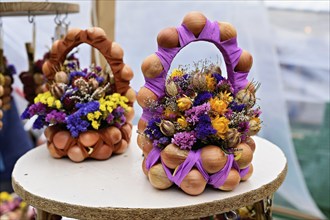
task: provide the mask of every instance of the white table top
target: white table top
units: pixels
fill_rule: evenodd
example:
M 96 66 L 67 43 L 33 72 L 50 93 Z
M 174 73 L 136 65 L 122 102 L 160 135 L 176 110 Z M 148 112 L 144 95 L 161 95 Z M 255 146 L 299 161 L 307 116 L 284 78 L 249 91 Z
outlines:
M 262 138 L 255 137 L 256 147 L 253 160 L 254 172 L 251 178 L 245 182 L 241 182 L 233 192 L 225 192 L 208 187 L 200 196 L 189 196 L 175 186 L 165 190 L 154 189 L 143 173 L 141 164 L 143 159 L 141 150 L 136 143 L 136 128 L 134 126 L 131 145 L 123 155 L 116 155 L 105 161 L 88 160 L 81 163 L 75 163 L 66 158 L 62 159 L 54 159 L 49 155 L 46 145 L 40 146 L 28 152 L 17 161 L 12 176 L 13 186 L 17 194 L 21 196 L 24 200 L 35 207 L 51 213 L 82 219 L 105 219 L 134 216 L 134 219 L 171 218 L 172 214 L 181 218 L 189 218 L 214 214 L 232 210 L 258 201 L 275 192 L 284 180 L 287 167 L 286 158 L 280 149 L 275 145 Z

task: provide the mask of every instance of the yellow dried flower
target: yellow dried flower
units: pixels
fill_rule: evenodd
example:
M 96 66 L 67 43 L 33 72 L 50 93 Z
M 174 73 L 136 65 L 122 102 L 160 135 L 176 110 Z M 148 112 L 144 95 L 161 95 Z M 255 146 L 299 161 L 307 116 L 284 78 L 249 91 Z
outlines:
M 226 118 L 225 117 L 221 117 L 217 116 L 216 118 L 212 119 L 212 121 L 211 122 L 214 129 L 217 130 L 217 135 L 223 139 L 225 139 L 226 132 L 227 132 L 229 128 L 228 125 L 230 121 Z
M 178 77 L 182 77 L 183 76 L 183 72 L 181 70 L 177 69 L 173 69 L 173 70 L 170 76 L 171 78 Z
M 228 105 L 227 104 L 225 101 L 221 100 L 220 99 L 216 97 L 217 98 L 211 98 L 209 102 L 212 110 L 216 112 L 221 115 L 223 115 L 227 110 Z
M 177 113 L 171 110 L 173 109 L 169 108 L 165 108 L 164 113 L 163 113 L 166 119 L 167 118 L 171 118 L 171 116 L 175 116 Z
M 224 92 L 220 92 L 220 99 L 228 104 L 231 102 L 232 102 L 233 98 L 231 95 L 231 93 L 229 93 L 226 91 Z
M 181 128 L 186 128 L 188 126 L 188 122 L 187 122 L 185 117 L 183 116 L 181 116 L 181 117 L 177 119 L 177 123 L 179 124 Z
M 99 110 L 100 109 L 102 111 L 106 111 L 106 106 L 104 104 L 100 104 Z
M 178 107 L 180 111 L 184 111 L 188 109 L 192 106 L 192 102 L 190 98 L 186 97 L 183 97 L 179 99 L 178 98 L 177 103 Z
M 103 98 L 100 98 L 99 101 L 100 104 L 98 113 L 94 114 L 95 119 L 98 119 L 102 114 L 104 118 L 115 109 L 119 106 L 120 106 L 127 112 L 129 108 L 129 107 L 127 104 L 129 101 L 127 97 L 123 96 L 122 96 L 118 93 L 114 93 L 112 94 L 107 96 Z
M 95 111 L 93 115 L 95 119 L 99 119 L 99 117 L 103 114 L 99 111 Z
M 94 114 L 92 113 L 88 113 L 87 115 L 87 119 L 91 121 L 95 120 L 94 119 Z
M 23 201 L 19 204 L 19 206 L 22 210 L 23 209 L 27 206 L 27 203 Z
M 55 100 L 55 106 L 58 110 L 59 109 L 63 106 L 62 105 L 60 100 Z
M 9 193 L 4 191 L 5 192 L 0 192 L 0 201 L 10 201 L 12 199 L 10 194 Z
M 98 129 L 100 125 L 98 121 L 93 120 L 92 123 L 92 127 L 97 130 Z
M 55 98 L 52 96 L 47 98 L 47 103 L 48 107 L 52 107 L 55 101 Z
M 49 97 L 53 96 L 51 95 L 50 91 L 46 91 L 48 92 L 41 93 L 36 96 L 38 97 L 35 97 L 34 102 L 35 103 L 36 103 L 40 102 L 44 104 L 48 104 L 47 103 L 48 96 Z
M 121 96 L 120 99 L 122 102 L 128 102 L 129 101 L 127 97 L 125 96 Z
M 206 78 L 206 84 L 209 91 L 213 91 L 215 88 L 216 84 L 216 80 L 211 74 L 207 74 L 205 78 Z

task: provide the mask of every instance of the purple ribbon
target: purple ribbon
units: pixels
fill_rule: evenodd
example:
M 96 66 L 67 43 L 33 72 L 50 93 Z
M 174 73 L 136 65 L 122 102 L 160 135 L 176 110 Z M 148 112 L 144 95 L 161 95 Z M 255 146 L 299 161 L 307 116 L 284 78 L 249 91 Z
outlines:
M 154 147 L 153 148 L 149 153 L 146 159 L 146 164 L 145 162 L 146 168 L 148 170 L 159 161 L 160 157 L 161 149 Z
M 247 78 L 248 72 L 236 72 L 234 69 L 238 62 L 242 52 L 242 49 L 238 47 L 236 37 L 222 42 L 220 42 L 220 30 L 217 21 L 213 22 L 207 20 L 205 25 L 199 36 L 196 38 L 183 24 L 177 28 L 179 39 L 180 47 L 170 48 L 163 48 L 159 46 L 156 54 L 159 58 L 164 69 L 157 77 L 153 78 L 145 77 L 145 87 L 153 91 L 159 99 L 165 95 L 165 82 L 167 73 L 175 56 L 183 48 L 190 43 L 196 41 L 207 41 L 212 43 L 219 49 L 223 56 L 225 61 L 228 75 L 228 79 L 232 84 L 235 93 L 237 92 L 246 86 L 248 82 Z M 198 169 L 209 184 L 218 189 L 222 184 L 223 185 L 228 176 L 229 172 L 233 168 L 239 171 L 241 177 L 243 177 L 249 172 L 249 167 L 244 169 L 240 170 L 237 164 L 234 160 L 234 155 L 230 154 L 228 156 L 227 162 L 223 169 L 214 174 L 210 175 L 203 169 L 200 156 L 200 150 L 196 151 L 190 151 L 186 159 L 177 169 L 174 176 L 170 169 L 161 161 L 161 162 L 169 180 L 170 180 L 179 186 L 184 178 L 194 166 Z M 146 168 L 148 170 L 154 165 L 161 160 L 160 156 L 161 149 L 153 148 L 146 159 Z M 152 112 L 145 107 L 141 118 L 146 121 L 150 120 L 152 117 Z
M 218 188 L 223 185 L 228 176 L 229 173 L 233 165 L 234 158 L 233 154 L 229 154 L 227 158 L 227 161 L 223 169 L 222 169 L 216 173 L 211 175 L 210 178 L 209 184 L 213 186 L 214 188 Z
M 191 170 L 195 166 L 200 172 L 209 185 L 211 185 L 215 188 L 218 188 L 224 184 L 227 178 L 229 173 L 232 168 L 236 169 L 240 174 L 241 178 L 245 176 L 249 171 L 249 167 L 241 170 L 234 159 L 234 155 L 230 153 L 227 157 L 227 161 L 225 165 L 221 170 L 214 174 L 210 175 L 203 169 L 200 155 L 201 151 L 200 149 L 196 151 L 190 151 L 185 161 L 180 165 L 178 167 L 173 175 L 170 169 L 161 161 L 162 165 L 169 180 L 173 182 L 179 187 L 182 181 Z M 155 147 L 149 152 L 145 162 L 146 168 L 148 170 L 154 165 L 160 161 L 161 159 L 160 155 L 161 151 L 159 148 Z
M 175 184 L 179 186 L 181 186 L 180 185 L 182 181 L 185 177 L 191 170 L 199 159 L 200 157 L 200 150 L 196 151 L 190 151 L 185 161 L 180 165 L 178 167 L 172 179 Z M 207 182 L 208 178 L 208 177 L 204 177 L 206 180 Z
M 148 122 L 148 121 L 152 119 L 153 115 L 149 108 L 143 108 L 143 113 L 142 111 L 141 119 Z
M 241 54 L 242 53 L 242 49 L 238 47 L 236 37 L 225 41 L 220 42 L 220 30 L 217 21 L 213 22 L 207 20 L 205 25 L 199 36 L 196 38 L 183 24 L 177 27 L 179 38 L 180 47 L 170 48 L 165 48 L 158 46 L 158 51 L 154 52 L 159 58 L 161 62 L 164 69 L 157 77 L 153 78 L 144 77 L 146 82 L 144 86 L 154 92 L 159 99 L 165 95 L 165 86 L 166 76 L 169 69 L 174 58 L 179 51 L 187 45 L 195 41 L 207 41 L 212 43 L 219 49 L 223 56 L 225 61 L 228 75 L 228 79 L 231 83 L 234 89 L 234 93 L 236 93 L 247 85 L 248 81 L 247 78 L 248 72 L 239 72 L 233 71 L 238 62 Z M 143 118 L 147 119 L 152 117 L 152 115 L 144 109 Z

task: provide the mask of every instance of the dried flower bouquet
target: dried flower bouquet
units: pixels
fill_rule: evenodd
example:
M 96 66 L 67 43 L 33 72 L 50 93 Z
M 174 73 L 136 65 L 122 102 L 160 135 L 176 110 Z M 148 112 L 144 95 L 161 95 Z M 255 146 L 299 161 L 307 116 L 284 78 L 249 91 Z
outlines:
M 86 30 L 74 29 L 70 30 L 64 39 L 54 42 L 49 58 L 43 65 L 42 70 L 47 79 L 48 91 L 37 95 L 33 104 L 28 107 L 22 115 L 23 118 L 30 118 L 36 115 L 36 119 L 33 125 L 34 128 L 41 128 L 47 126 L 45 130 L 45 134 L 48 141 L 48 148 L 52 156 L 56 158 L 67 156 L 72 160 L 76 162 L 80 162 L 89 157 L 101 160 L 108 159 L 114 153 L 123 153 L 127 148 L 130 141 L 132 129 L 132 121 L 134 114 L 133 103 L 135 100 L 135 91 L 128 85 L 134 74 L 128 65 L 123 63 L 123 52 L 121 48 L 117 43 L 109 41 L 106 37 L 104 31 L 100 28 L 91 28 Z M 106 59 L 111 68 L 109 71 L 102 70 L 100 67 L 92 65 L 89 69 L 80 69 L 78 63 L 74 60 L 64 62 L 67 53 L 81 43 L 86 43 L 98 49 Z
M 181 26 L 174 28 L 167 28 L 160 32 L 157 38 L 158 44 L 158 51 L 146 58 L 142 64 L 142 70 L 145 76 L 146 84 L 139 92 L 137 98 L 138 103 L 143 107 L 143 113 L 138 126 L 138 144 L 143 151 L 145 157 L 142 166 L 144 172 L 153 186 L 159 189 L 166 189 L 175 184 L 188 194 L 197 195 L 203 192 L 207 184 L 225 191 L 233 190 L 241 181 L 245 181 L 252 175 L 253 169 L 252 161 L 255 144 L 251 136 L 257 134 L 261 127 L 260 117 L 261 112 L 259 107 L 255 107 L 256 99 L 255 93 L 260 84 L 253 82 L 248 82 L 246 78 L 252 65 L 252 56 L 247 52 L 237 47 L 236 32 L 232 25 L 224 22 L 210 22 L 202 13 L 192 12 L 185 16 Z M 201 40 L 212 42 L 217 46 L 225 59 L 228 79 L 223 76 L 219 67 L 206 61 L 198 62 L 193 69 L 182 67 L 173 70 L 169 77 L 166 77 L 172 61 L 181 48 L 192 42 Z

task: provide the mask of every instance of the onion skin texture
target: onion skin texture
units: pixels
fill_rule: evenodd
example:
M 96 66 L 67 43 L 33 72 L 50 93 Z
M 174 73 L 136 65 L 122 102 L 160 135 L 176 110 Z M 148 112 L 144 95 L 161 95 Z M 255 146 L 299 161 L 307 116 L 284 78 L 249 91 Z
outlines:
M 98 141 L 100 137 L 98 133 L 99 132 L 89 130 L 85 132 L 84 132 L 79 135 L 79 141 L 82 145 L 86 147 L 90 147 L 96 144 Z
M 144 158 L 142 162 L 142 169 L 144 174 L 148 177 L 148 170 L 146 168 L 146 158 Z
M 64 149 L 68 147 L 72 139 L 73 139 L 69 131 L 58 131 L 58 132 L 54 134 L 52 141 L 54 144 L 56 148 L 60 149 Z
M 222 186 L 219 187 L 220 190 L 227 191 L 231 191 L 236 188 L 240 181 L 240 176 L 237 170 L 235 169 L 231 169 L 225 182 Z
M 241 181 L 245 181 L 249 179 L 252 175 L 254 170 L 252 163 L 249 165 L 249 170 L 247 174 L 241 178 Z
M 186 193 L 190 195 L 197 195 L 201 194 L 204 190 L 206 186 L 207 183 L 203 176 L 197 169 L 193 168 L 187 175 L 183 180 L 180 185 L 180 188 Z
M 128 144 L 126 140 L 122 139 L 121 141 L 114 146 L 114 151 L 112 151 L 116 154 L 120 154 L 124 153 L 127 149 L 128 148 Z
M 195 11 L 191 11 L 193 12 L 189 12 L 183 19 L 183 22 L 182 22 L 197 38 L 199 34 L 200 34 L 204 27 L 206 23 L 206 18 L 202 13 Z
M 235 148 L 239 150 L 238 152 L 241 154 L 240 158 L 236 161 L 240 169 L 242 169 L 248 167 L 251 162 L 253 158 L 253 152 L 249 146 L 250 145 L 248 145 L 244 143 L 241 143 Z
M 245 141 L 246 144 L 250 147 L 253 152 L 255 152 L 256 146 L 255 142 L 251 137 L 247 137 L 247 139 Z
M 148 173 L 149 180 L 152 186 L 158 189 L 166 189 L 170 187 L 173 183 L 168 179 L 164 169 L 161 163 L 159 163 L 151 167 Z
M 75 146 L 70 147 L 67 153 L 69 158 L 73 161 L 76 162 L 80 162 L 84 160 L 84 159 L 88 157 L 88 154 L 84 148 L 77 145 L 73 145 Z
M 157 41 L 158 45 L 165 48 L 169 48 L 178 47 L 179 45 L 179 36 L 177 31 L 175 27 L 169 27 L 171 28 L 166 28 L 160 31 L 157 37 Z
M 159 76 L 159 74 L 163 71 L 163 67 L 161 62 L 159 58 L 156 54 L 152 54 L 145 58 L 145 59 L 142 64 L 141 69 L 145 77 L 151 78 L 155 78 L 155 77 Z
M 157 100 L 157 96 L 152 91 L 145 87 L 142 87 L 138 93 L 136 98 L 139 105 L 143 108 L 149 107 L 148 106 L 148 102 L 152 100 Z
M 140 148 L 143 152 L 145 157 L 147 157 L 150 151 L 152 150 L 153 146 L 152 141 L 145 136 L 140 134 L 139 134 L 137 138 L 137 143 Z
M 205 171 L 211 174 L 220 171 L 225 165 L 227 161 L 227 158 L 225 154 L 218 146 L 213 145 L 210 145 L 203 147 L 201 151 L 201 157 L 202 165 Z
M 187 157 L 189 153 L 189 151 L 187 150 L 182 150 L 177 146 L 174 144 L 169 144 L 162 150 L 161 155 L 162 160 L 167 167 L 173 169 L 174 169 L 182 163 L 184 162 L 184 161 Z

